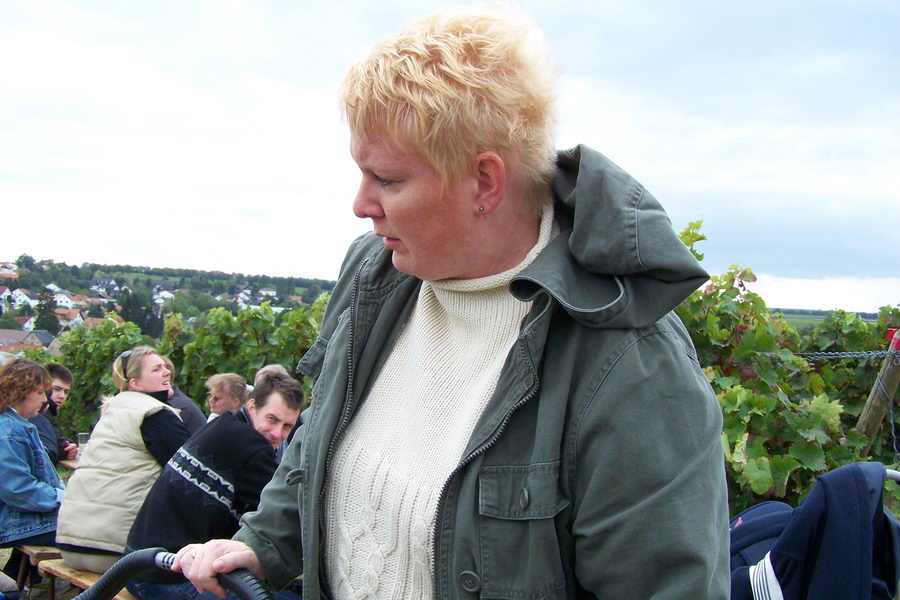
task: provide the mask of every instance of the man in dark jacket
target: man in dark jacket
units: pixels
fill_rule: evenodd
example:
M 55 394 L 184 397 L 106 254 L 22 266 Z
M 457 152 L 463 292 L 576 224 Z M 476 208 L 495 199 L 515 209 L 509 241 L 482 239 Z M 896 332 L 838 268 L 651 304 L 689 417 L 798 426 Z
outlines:
M 39 414 L 29 420 L 37 427 L 40 438 L 53 464 L 57 465 L 60 459 L 75 459 L 77 454 L 77 445 L 70 440 L 61 436 L 55 424 L 55 417 L 66 400 L 73 381 L 73 374 L 64 366 L 57 363 L 48 363 L 46 367 L 52 378 L 51 388 L 47 393 L 47 402 Z
M 127 552 L 149 547 L 163 547 L 173 552 L 190 543 L 231 536 L 237 530 L 239 516 L 257 508 L 261 491 L 276 469 L 275 450 L 292 430 L 303 404 L 303 392 L 299 383 L 288 375 L 272 374 L 260 381 L 247 405 L 236 413 L 226 412 L 193 435 L 173 456 L 148 494 L 132 527 L 127 542 Z M 149 573 L 129 584 L 130 591 L 142 599 L 187 598 L 197 591 L 179 575 L 163 573 Z

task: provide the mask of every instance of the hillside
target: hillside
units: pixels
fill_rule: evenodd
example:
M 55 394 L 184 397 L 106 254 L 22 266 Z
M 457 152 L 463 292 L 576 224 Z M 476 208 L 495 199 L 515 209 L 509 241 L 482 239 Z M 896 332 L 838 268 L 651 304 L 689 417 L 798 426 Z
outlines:
M 233 311 L 267 302 L 277 311 L 311 303 L 323 292 L 332 290 L 336 282 L 322 279 L 222 272 L 180 268 L 88 263 L 72 265 L 50 259 L 36 259 L 23 253 L 16 261 L 0 262 L 0 305 L 3 315 L 0 325 L 7 328 L 46 328 L 52 333 L 79 324 L 89 317 L 98 318 L 114 313 L 127 321 L 135 322 L 146 336 L 159 337 L 165 314 L 178 312 L 187 317 L 198 317 L 210 309 L 219 306 Z M 41 323 L 27 323 L 26 316 L 41 320 L 41 312 L 45 315 Z

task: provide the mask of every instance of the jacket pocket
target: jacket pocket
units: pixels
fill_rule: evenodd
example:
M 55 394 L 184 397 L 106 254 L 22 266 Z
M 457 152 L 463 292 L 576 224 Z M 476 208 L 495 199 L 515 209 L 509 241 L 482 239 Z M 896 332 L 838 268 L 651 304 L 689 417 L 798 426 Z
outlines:
M 304 374 L 310 377 L 313 381 L 317 380 L 320 374 L 328 344 L 328 341 L 321 337 L 318 337 L 313 346 L 308 349 L 297 365 L 298 370 Z
M 513 598 L 525 600 L 565 598 L 565 578 L 554 517 L 570 503 L 559 491 L 559 462 L 517 466 L 502 466 L 494 465 L 482 467 L 479 478 L 479 504 L 482 563 L 481 597 L 486 599 Z
M 329 381 L 326 371 L 328 370 L 327 363 L 329 359 L 329 348 L 332 342 L 347 320 L 349 313 L 349 307 L 339 315 L 335 327 L 331 329 L 329 337 L 319 336 L 313 346 L 306 352 L 297 365 L 298 371 L 311 378 L 313 385 L 312 400 L 316 400 L 319 395 L 320 381 Z

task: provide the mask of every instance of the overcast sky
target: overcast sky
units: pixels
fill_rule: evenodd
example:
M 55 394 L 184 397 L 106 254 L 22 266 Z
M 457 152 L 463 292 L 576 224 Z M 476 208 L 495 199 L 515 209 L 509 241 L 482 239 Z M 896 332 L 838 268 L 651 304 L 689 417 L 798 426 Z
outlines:
M 348 67 L 406 20 L 447 4 L 421 1 L 342 2 L 157 0 L 150 2 L 4 0 L 0 10 L 0 259 L 14 259 L 24 251 L 39 259 L 189 268 L 334 279 L 348 243 L 371 227 L 350 212 L 359 172 L 348 153 L 349 137 L 336 105 L 337 89 Z M 900 4 L 895 0 L 607 2 L 521 2 L 521 6 L 545 33 L 561 68 L 558 147 L 586 143 L 604 153 L 643 183 L 665 205 L 678 231 L 692 220 L 703 219 L 705 268 L 719 274 L 736 262 L 761 276 L 756 287 L 770 306 L 871 311 L 900 301 Z

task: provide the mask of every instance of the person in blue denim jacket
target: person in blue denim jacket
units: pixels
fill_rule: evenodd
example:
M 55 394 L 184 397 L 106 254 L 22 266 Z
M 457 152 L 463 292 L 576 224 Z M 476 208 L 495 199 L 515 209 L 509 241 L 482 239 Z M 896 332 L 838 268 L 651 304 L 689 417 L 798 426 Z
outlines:
M 35 416 L 47 400 L 45 393 L 51 384 L 51 377 L 43 366 L 25 359 L 14 359 L 0 368 L 0 547 L 12 547 L 22 545 L 54 545 L 57 525 L 57 514 L 65 490 L 40 439 L 37 429 L 28 419 Z M 22 554 L 14 550 L 2 571 L 14 579 L 17 577 Z

